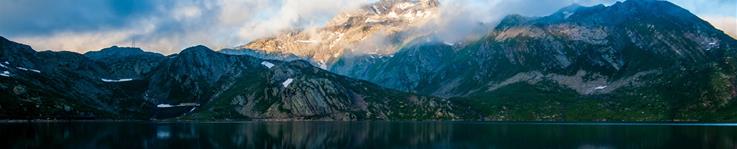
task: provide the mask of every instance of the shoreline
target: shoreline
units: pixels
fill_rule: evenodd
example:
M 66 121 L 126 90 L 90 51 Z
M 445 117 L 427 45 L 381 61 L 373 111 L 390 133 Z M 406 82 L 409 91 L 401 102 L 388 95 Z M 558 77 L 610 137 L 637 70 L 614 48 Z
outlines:
M 0 124 L 39 123 L 94 123 L 98 122 L 102 123 L 117 122 L 123 122 L 127 123 L 131 122 L 140 123 L 157 123 L 161 124 L 172 123 L 192 123 L 213 124 L 220 123 L 224 124 L 229 123 L 282 123 L 305 122 L 341 123 L 371 123 L 375 122 L 394 123 L 445 123 L 468 124 L 508 124 L 531 125 L 589 125 L 593 126 L 597 125 L 606 126 L 646 125 L 654 126 L 737 126 L 737 122 L 708 122 L 686 121 L 619 121 L 615 122 L 611 121 L 483 121 L 461 120 L 364 120 L 346 121 L 324 120 L 129 120 L 109 119 L 87 120 L 56 120 L 35 119 L 31 120 L 0 120 Z

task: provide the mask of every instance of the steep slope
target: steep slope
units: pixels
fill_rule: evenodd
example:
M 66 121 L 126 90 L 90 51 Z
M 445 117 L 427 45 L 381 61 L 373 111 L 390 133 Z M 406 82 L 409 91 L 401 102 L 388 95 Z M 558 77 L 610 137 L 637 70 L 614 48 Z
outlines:
M 355 68 L 369 70 L 333 69 L 338 73 L 374 82 L 387 87 L 425 94 L 449 97 L 459 96 L 464 98 L 457 100 L 486 113 L 488 119 L 515 120 L 559 120 L 563 119 L 576 120 L 733 120 L 737 112 L 733 101 L 737 93 L 735 89 L 735 56 L 736 41 L 686 10 L 666 1 L 640 0 L 632 0 L 608 6 L 599 5 L 591 7 L 571 6 L 547 17 L 531 18 L 515 15 L 506 17 L 494 30 L 481 40 L 459 47 L 450 47 L 435 43 L 404 47 L 393 57 Z
M 97 62 L 107 66 L 105 71 L 106 73 L 105 78 L 111 80 L 116 80 L 129 78 L 132 79 L 139 79 L 145 77 L 143 76 L 153 70 L 165 57 L 159 53 L 146 52 L 139 48 L 121 47 L 114 46 L 112 47 L 103 49 L 99 51 L 89 51 L 83 55 Z
M 438 98 L 418 96 L 385 89 L 367 82 L 350 79 L 333 74 L 313 66 L 305 61 L 282 62 L 278 61 L 267 61 L 247 56 L 228 55 L 214 52 L 204 46 L 199 46 L 186 49 L 177 55 L 172 56 L 158 67 L 152 75 L 149 89 L 146 93 L 146 99 L 158 104 L 178 105 L 182 103 L 193 103 L 202 104 L 201 108 L 192 111 L 186 118 L 205 119 L 233 118 L 258 119 L 324 119 L 343 120 L 366 119 L 437 119 L 460 118 L 453 113 L 454 109 L 447 100 Z
M 428 81 L 425 77 L 435 75 L 449 59 L 453 59 L 456 51 L 453 46 L 445 43 L 433 42 L 428 42 L 422 40 L 401 49 L 398 53 L 388 56 L 377 56 L 371 55 L 348 57 L 343 57 L 336 62 L 329 70 L 333 72 L 378 83 L 383 86 L 390 88 L 406 91 L 415 91 L 414 89 L 419 88 Z
M 28 46 L 10 41 L 4 38 L 0 38 L 0 62 L 2 60 L 0 82 L 0 90 L 3 94 L 0 100 L 0 117 L 9 118 L 130 118 L 147 117 L 145 109 L 146 103 L 132 96 L 124 96 L 136 90 L 129 90 L 130 84 L 111 84 L 101 81 L 97 76 L 104 73 L 105 67 L 79 54 L 70 52 L 36 52 Z
M 178 117 L 184 119 L 323 119 L 327 120 L 396 119 L 457 119 L 473 113 L 460 108 L 453 107 L 447 99 L 409 94 L 383 88 L 367 82 L 346 78 L 312 66 L 307 61 L 268 61 L 248 56 L 227 55 L 215 52 L 205 46 L 197 46 L 185 49 L 181 53 L 164 57 L 160 55 L 142 52 L 141 49 L 112 47 L 83 55 L 70 52 L 36 52 L 28 46 L 0 38 L 0 106 L 0 119 L 37 118 L 70 119 L 141 119 Z M 119 79 L 105 79 L 112 76 L 126 76 L 131 78 Z
M 259 54 L 254 56 L 265 57 L 277 55 L 293 55 L 305 59 L 326 70 L 338 58 L 344 55 L 361 54 L 381 54 L 385 55 L 394 53 L 398 47 L 413 39 L 426 34 L 418 31 L 420 27 L 437 14 L 438 1 L 434 0 L 382 0 L 372 4 L 365 6 L 358 10 L 346 12 L 337 16 L 327 23 L 324 27 L 303 29 L 292 31 L 269 38 L 256 40 L 235 49 L 225 50 L 232 54 Z M 234 51 L 252 50 L 261 51 L 251 53 L 235 52 Z

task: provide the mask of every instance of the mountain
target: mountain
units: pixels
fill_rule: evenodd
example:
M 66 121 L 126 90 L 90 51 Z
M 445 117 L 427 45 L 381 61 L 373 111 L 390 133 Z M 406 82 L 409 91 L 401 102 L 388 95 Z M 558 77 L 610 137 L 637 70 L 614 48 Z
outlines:
M 108 79 L 142 78 L 146 74 L 152 71 L 166 57 L 158 53 L 146 52 L 139 48 L 113 46 L 113 47 L 102 49 L 99 51 L 91 51 L 83 54 L 85 56 L 103 65 L 108 66 L 105 75 Z
M 149 111 L 141 107 L 151 106 L 141 100 L 127 95 L 136 92 L 135 88 L 132 88 L 131 84 L 109 84 L 101 81 L 99 77 L 106 73 L 107 67 L 96 62 L 80 54 L 69 52 L 36 52 L 28 46 L 16 43 L 0 37 L 0 72 L 3 72 L 0 76 L 0 117 L 9 118 L 72 118 L 76 119 L 93 118 L 139 118 L 146 117 Z
M 383 0 L 337 17 L 324 28 L 296 31 L 252 42 L 242 47 L 216 52 L 204 46 L 190 47 L 177 54 L 165 56 L 135 48 L 113 47 L 83 54 L 69 52 L 37 52 L 27 46 L 0 37 L 0 118 L 49 118 L 172 119 L 217 120 L 229 119 L 250 120 L 293 120 L 297 119 L 340 120 L 472 119 L 509 121 L 737 121 L 737 41 L 686 10 L 666 1 L 652 0 L 630 0 L 609 6 L 599 5 L 588 7 L 573 5 L 545 17 L 508 16 L 480 39 L 465 41 L 461 44 L 444 42 L 418 28 L 434 13 L 438 3 L 432 0 Z M 387 39 L 392 42 L 376 42 L 371 39 Z
M 395 55 L 377 58 L 367 57 L 363 60 L 338 60 L 331 71 L 352 77 L 367 80 L 386 87 L 422 94 L 451 97 L 460 104 L 465 104 L 484 114 L 486 119 L 502 120 L 734 120 L 737 113 L 735 79 L 735 52 L 737 41 L 686 10 L 666 1 L 644 0 L 630 0 L 609 6 L 600 5 L 589 7 L 573 5 L 546 17 L 528 17 L 513 15 L 506 17 L 484 38 L 461 46 L 434 42 L 417 42 L 401 48 Z
M 201 110 L 189 116 L 196 119 L 223 118 L 280 119 L 326 119 L 341 120 L 364 119 L 419 119 L 460 118 L 452 113 L 453 108 L 447 100 L 439 98 L 412 95 L 382 88 L 376 85 L 366 82 L 343 77 L 312 66 L 307 61 L 295 61 L 287 62 L 263 60 L 248 56 L 227 55 L 215 52 L 203 46 L 198 46 L 186 49 L 179 54 L 171 57 L 160 65 L 150 78 L 151 82 L 145 98 L 150 101 L 160 104 L 198 103 L 203 105 Z
M 307 61 L 294 61 L 288 62 L 260 59 L 249 56 L 228 55 L 215 52 L 205 46 L 197 46 L 185 49 L 181 53 L 164 57 L 158 54 L 148 53 L 136 48 L 111 47 L 99 51 L 80 54 L 69 52 L 36 52 L 28 46 L 16 43 L 2 38 L 0 48 L 0 59 L 3 63 L 0 81 L 0 118 L 68 118 L 72 119 L 85 118 L 140 119 L 161 118 L 198 119 L 310 119 L 341 120 L 380 119 L 386 120 L 399 119 L 457 119 L 463 117 L 456 112 L 466 113 L 460 108 L 453 107 L 447 99 L 427 96 L 420 96 L 383 88 L 367 82 L 343 77 L 312 66 Z
M 367 54 L 379 54 L 386 55 L 394 53 L 396 49 L 407 41 L 426 35 L 420 28 L 429 21 L 438 13 L 437 8 L 440 3 L 436 0 L 382 0 L 375 3 L 364 6 L 360 9 L 343 13 L 335 17 L 323 27 L 317 28 L 298 29 L 279 34 L 274 37 L 255 40 L 243 46 L 232 49 L 226 49 L 227 53 L 236 54 L 254 54 L 259 57 L 270 57 L 288 55 L 293 55 L 305 59 L 326 70 L 336 60 L 344 55 Z M 249 51 L 251 50 L 259 51 L 251 53 L 235 52 L 236 51 Z

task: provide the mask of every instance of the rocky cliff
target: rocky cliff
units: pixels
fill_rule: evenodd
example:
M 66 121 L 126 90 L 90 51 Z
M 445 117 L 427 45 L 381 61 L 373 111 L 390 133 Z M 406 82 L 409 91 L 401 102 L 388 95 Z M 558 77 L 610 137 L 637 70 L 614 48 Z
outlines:
M 519 120 L 530 119 L 545 120 L 606 118 L 623 120 L 638 119 L 656 120 L 661 119 L 700 120 L 707 119 L 733 119 L 736 92 L 735 85 L 735 52 L 737 41 L 686 10 L 666 1 L 632 0 L 608 6 L 601 5 L 589 7 L 574 5 L 563 9 L 549 16 L 536 18 L 514 15 L 506 17 L 495 29 L 482 39 L 461 46 L 449 44 L 420 42 L 402 48 L 394 55 L 380 58 L 368 57 L 355 63 L 356 60 L 338 61 L 332 71 L 352 77 L 368 80 L 386 87 L 412 92 L 448 97 L 460 97 L 458 102 L 465 102 L 488 114 L 488 119 L 507 120 Z
M 2 63 L 0 83 L 0 90 L 3 94 L 0 100 L 0 118 L 92 118 L 138 119 L 161 118 L 204 119 L 218 120 L 223 119 L 313 119 L 340 120 L 380 119 L 384 120 L 399 119 L 455 119 L 464 118 L 455 111 L 465 112 L 459 108 L 453 107 L 447 99 L 409 94 L 383 88 L 367 82 L 343 77 L 312 66 L 307 61 L 296 61 L 288 62 L 260 59 L 248 56 L 227 55 L 215 52 L 205 46 L 197 46 L 185 49 L 181 53 L 164 57 L 160 55 L 142 52 L 140 49 L 112 47 L 83 55 L 69 52 L 36 52 L 28 46 L 12 42 L 2 38 L 0 59 Z M 106 78 L 117 75 L 130 75 L 129 78 Z
M 438 13 L 437 8 L 439 4 L 436 0 L 382 0 L 373 4 L 364 6 L 360 9 L 343 13 L 335 17 L 323 27 L 319 28 L 298 29 L 281 34 L 274 37 L 256 40 L 245 45 L 231 50 L 249 50 L 264 51 L 260 54 L 273 55 L 294 55 L 312 62 L 325 70 L 336 60 L 344 55 L 361 54 L 375 54 L 386 55 L 394 53 L 396 49 L 406 42 L 429 33 L 419 32 L 419 28 L 430 20 Z

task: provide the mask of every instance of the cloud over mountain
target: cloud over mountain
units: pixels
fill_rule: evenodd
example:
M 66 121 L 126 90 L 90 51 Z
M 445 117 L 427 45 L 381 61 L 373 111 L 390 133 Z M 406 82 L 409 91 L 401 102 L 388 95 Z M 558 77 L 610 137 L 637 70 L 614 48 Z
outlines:
M 249 0 L 245 1 L 223 0 L 171 0 L 149 1 L 87 0 L 58 0 L 54 1 L 36 0 L 9 0 L 0 2 L 0 35 L 29 44 L 40 50 L 68 50 L 80 52 L 99 49 L 113 45 L 130 46 L 134 44 L 145 49 L 158 51 L 164 53 L 174 53 L 181 49 L 192 45 L 203 44 L 217 49 L 239 45 L 255 39 L 271 36 L 283 30 L 297 28 L 307 28 L 321 25 L 340 12 L 356 8 L 377 0 L 313 0 L 309 1 L 295 0 Z M 492 0 L 442 0 L 441 2 L 445 31 L 440 30 L 451 38 L 456 34 L 462 35 L 475 30 L 467 30 L 469 25 L 476 25 L 480 22 L 493 24 L 507 14 L 517 14 L 539 16 L 546 15 L 562 7 L 576 2 L 583 5 L 610 4 L 616 0 L 530 0 L 514 1 Z M 734 36 L 736 31 L 735 26 L 735 0 L 708 1 L 704 0 L 673 0 L 673 2 L 686 8 Z

